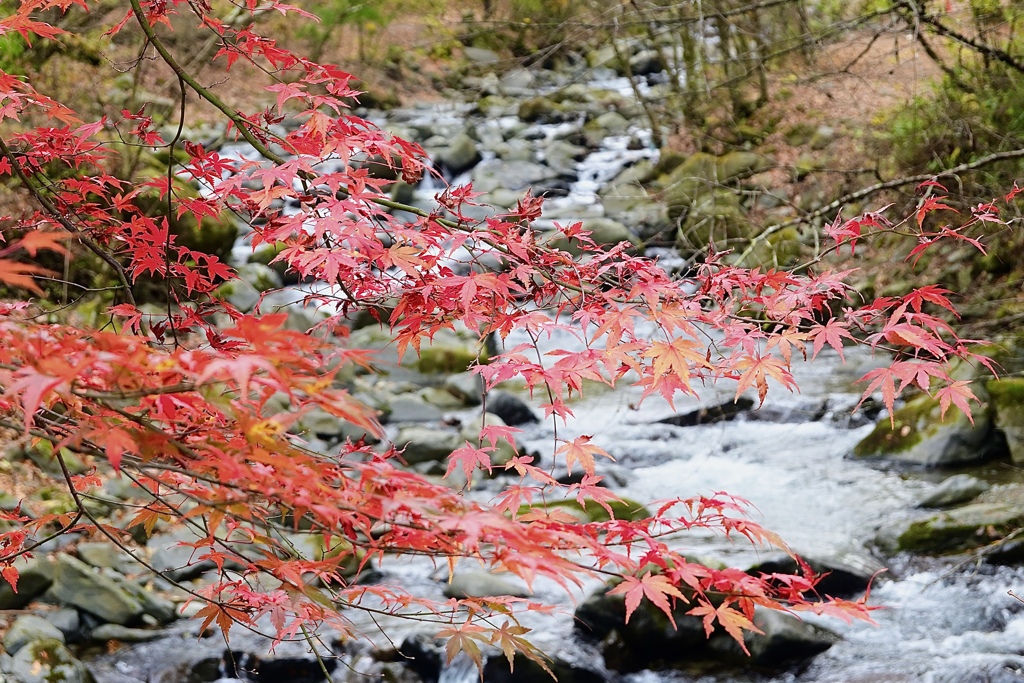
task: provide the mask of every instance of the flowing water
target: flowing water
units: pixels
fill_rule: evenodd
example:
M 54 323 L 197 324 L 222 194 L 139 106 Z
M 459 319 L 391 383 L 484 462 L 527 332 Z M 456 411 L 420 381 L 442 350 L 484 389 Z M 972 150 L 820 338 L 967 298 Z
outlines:
M 775 386 L 762 410 L 735 421 L 684 428 L 655 423 L 674 411 L 655 396 L 637 407 L 640 391 L 630 388 L 597 390 L 573 404 L 574 417 L 557 431 L 560 439 L 588 433 L 616 459 L 605 470 L 622 495 L 643 502 L 725 491 L 751 501 L 753 518 L 780 535 L 798 551 L 813 557 L 864 556 L 878 526 L 913 515 L 915 504 L 943 475 L 878 468 L 846 458 L 855 444 L 869 432 L 871 425 L 852 426 L 849 416 L 860 395 L 853 382 L 878 361 L 854 352 L 843 365 L 832 355 L 795 368 L 802 393 L 792 395 Z M 872 683 L 911 681 L 942 683 L 1024 680 L 1024 605 L 1007 593 L 1014 589 L 1024 592 L 1024 569 L 961 565 L 952 561 L 899 556 L 888 560 L 889 572 L 878 579 L 870 595 L 877 626 L 808 617 L 840 633 L 843 639 L 802 669 L 772 676 L 730 674 L 693 678 L 674 672 L 645 672 L 624 677 L 630 683 L 758 681 Z M 572 205 L 601 213 L 598 190 L 629 164 L 658 156 L 641 125 L 623 136 L 611 137 L 580 162 L 568 195 L 548 203 L 551 213 Z M 593 659 L 593 653 L 572 637 L 572 601 L 581 599 L 596 583 L 568 597 L 553 585 L 537 585 L 537 597 L 565 605 L 562 615 L 534 619 L 537 645 L 570 661 Z M 758 550 L 714 536 L 695 534 L 677 541 L 689 553 L 743 567 L 758 559 Z M 444 573 L 424 561 L 385 562 L 383 579 L 440 598 Z M 397 121 L 406 126 L 424 123 L 447 130 L 468 126 L 465 106 L 408 109 L 379 119 L 384 125 Z M 522 435 L 525 446 L 550 462 L 554 434 L 550 423 L 531 427 Z M 478 678 L 475 669 L 458 660 L 441 674 L 442 683 L 471 683 Z M 480 138 L 512 128 L 515 116 L 475 122 Z M 973 473 L 996 481 L 1017 480 L 1019 475 L 1004 465 Z M 709 388 L 700 399 L 705 406 L 733 399 L 726 389 Z M 415 202 L 427 206 L 439 187 L 430 180 L 417 190 Z M 135 649 L 137 657 L 159 656 L 159 642 Z M 535 126 L 540 137 L 562 135 L 559 125 Z M 396 643 L 408 625 L 384 623 L 385 629 L 396 628 Z M 683 400 L 675 408 L 682 413 L 697 406 L 695 401 Z M 574 344 L 573 336 L 548 341 L 551 346 Z M 242 239 L 235 254 L 241 259 L 251 251 Z M 243 147 L 232 147 L 224 153 L 245 154 Z M 671 252 L 661 253 L 666 262 L 678 257 Z M 352 673 L 341 675 L 347 680 L 363 680 Z

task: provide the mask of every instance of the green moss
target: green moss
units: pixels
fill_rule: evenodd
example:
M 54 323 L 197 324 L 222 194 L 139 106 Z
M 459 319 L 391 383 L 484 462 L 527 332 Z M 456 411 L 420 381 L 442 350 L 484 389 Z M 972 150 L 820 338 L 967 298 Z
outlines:
M 647 508 L 634 500 L 624 498 L 616 501 L 608 501 L 612 514 L 597 502 L 589 499 L 582 504 L 575 500 L 569 500 L 555 501 L 522 506 L 518 514 L 525 514 L 532 510 L 549 510 L 556 508 L 575 516 L 581 522 L 604 522 L 613 519 L 624 521 L 636 521 L 649 518 L 651 514 Z
M 871 433 L 855 446 L 853 453 L 856 457 L 871 457 L 908 451 L 923 440 L 929 421 L 939 422 L 938 415 L 940 408 L 938 401 L 925 395 L 912 401 L 894 413 L 892 421 L 882 418 Z
M 1024 379 L 1014 378 L 1006 378 L 999 380 L 992 380 L 986 383 L 986 389 L 997 407 L 1011 405 L 1024 407 Z
M 977 547 L 1006 536 L 1024 524 L 1024 511 L 1001 505 L 975 504 L 955 509 L 913 522 L 897 537 L 897 548 L 902 551 L 939 553 Z
M 474 363 L 483 363 L 487 361 L 486 351 L 475 352 L 467 346 L 458 346 L 437 345 L 422 348 L 415 366 L 418 371 L 425 374 L 438 373 L 453 373 L 464 372 Z

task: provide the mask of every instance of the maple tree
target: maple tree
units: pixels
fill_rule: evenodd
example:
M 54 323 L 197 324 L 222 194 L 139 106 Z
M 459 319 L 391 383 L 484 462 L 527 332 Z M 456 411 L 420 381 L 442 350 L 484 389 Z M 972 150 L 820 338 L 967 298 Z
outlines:
M 878 390 L 890 412 L 899 393 L 912 385 L 970 414 L 971 389 L 947 370 L 953 359 L 984 360 L 940 314 L 956 314 L 946 291 L 934 286 L 861 304 L 850 296 L 849 272 L 817 268 L 826 255 L 882 232 L 908 231 L 919 241 L 910 258 L 942 239 L 985 249 L 966 229 L 999 219 L 997 203 L 976 207 L 964 226 L 934 228 L 927 218 L 949 210 L 931 185 L 914 218 L 894 226 L 879 213 L 836 221 L 824 229 L 834 244 L 799 271 L 740 267 L 714 250 L 687 276 L 677 279 L 624 245 L 600 249 L 577 223 L 559 229 L 583 248 L 580 258 L 558 248 L 529 226 L 541 215 L 542 200 L 526 194 L 514 209 L 479 222 L 466 215 L 476 196 L 471 187 L 448 187 L 437 195 L 438 209 L 429 212 L 394 202 L 362 161 L 379 160 L 412 184 L 429 171 L 422 150 L 349 113 L 351 75 L 299 56 L 237 21 L 227 25 L 209 2 L 129 0 L 110 34 L 136 30 L 142 55 L 155 54 L 180 86 L 180 97 L 198 98 L 217 111 L 259 158 L 227 158 L 177 133 L 167 140 L 143 110 L 87 122 L 19 76 L 0 72 L 0 175 L 20 180 L 27 210 L 3 219 L 0 284 L 38 294 L 46 270 L 34 257 L 78 243 L 100 258 L 120 284 L 108 327 L 90 330 L 51 321 L 27 301 L 0 301 L 0 425 L 51 445 L 76 509 L 32 518 L 14 511 L 0 537 L 2 577 L 16 586 L 16 561 L 56 534 L 82 530 L 107 537 L 148 567 L 122 529 L 103 523 L 85 502 L 101 480 L 95 471 L 74 475 L 66 461 L 74 453 L 87 455 L 129 480 L 147 498 L 130 523 L 152 532 L 159 520 L 190 523 L 203 530 L 193 559 L 242 568 L 203 589 L 184 588 L 205 603 L 199 616 L 227 629 L 269 616 L 278 639 L 296 638 L 325 624 L 358 638 L 347 610 L 405 616 L 436 625 L 450 657 L 463 651 L 478 661 L 484 643 L 541 660 L 515 615 L 546 606 L 515 596 L 436 601 L 390 586 L 344 580 L 343 566 L 405 554 L 424 555 L 450 567 L 467 558 L 526 580 L 550 579 L 569 589 L 591 575 L 618 579 L 629 617 L 644 598 L 672 617 L 674 604 L 686 603 L 709 631 L 719 626 L 742 642 L 756 606 L 867 619 L 868 605 L 815 595 L 816 577 L 757 577 L 688 560 L 672 537 L 698 527 L 785 548 L 783 541 L 746 518 L 744 504 L 724 494 L 661 502 L 650 519 L 615 519 L 612 492 L 601 486 L 598 460 L 611 457 L 588 436 L 556 440 L 555 458 L 584 475 L 576 483 L 560 484 L 529 455 L 518 454 L 504 466 L 510 481 L 493 501 L 481 500 L 403 468 L 400 454 L 349 441 L 336 456 L 312 452 L 287 431 L 303 413 L 319 408 L 381 436 L 376 414 L 349 394 L 339 370 L 370 361 L 365 352 L 327 343 L 322 332 L 344 339 L 351 312 L 385 309 L 400 353 L 416 353 L 422 340 L 455 325 L 505 339 L 515 331 L 530 339 L 474 367 L 489 388 L 515 378 L 543 400 L 543 411 L 556 423 L 568 417 L 586 382 L 633 383 L 669 402 L 713 382 L 735 382 L 736 396 L 753 389 L 763 402 L 770 382 L 793 389 L 792 358 L 861 343 L 892 355 L 890 363 L 865 375 L 865 397 Z M 219 258 L 179 245 L 170 225 L 180 216 L 211 217 L 225 210 L 250 225 L 253 245 L 283 245 L 276 259 L 305 279 L 330 284 L 307 298 L 336 312 L 306 335 L 283 328 L 284 314 L 243 314 L 213 294 L 237 274 Z M 181 13 L 216 34 L 221 45 L 212 62 L 229 71 L 242 61 L 264 75 L 276 106 L 255 114 L 236 111 L 182 67 L 166 40 L 172 15 Z M 17 33 L 28 41 L 58 40 L 60 32 L 44 19 L 56 12 L 92 10 L 88 0 L 25 0 L 0 23 L 0 34 Z M 447 473 L 493 471 L 491 452 L 515 430 L 487 425 L 477 443 L 467 442 L 450 455 Z M 111 161 L 132 144 L 171 151 L 165 174 L 125 180 L 110 173 Z M 560 490 L 582 503 L 603 505 L 611 519 L 585 523 L 554 508 L 528 506 Z M 336 550 L 321 557 L 303 557 L 280 536 L 301 526 Z M 132 285 L 143 277 L 165 283 L 166 310 L 158 313 L 135 302 Z M 538 351 L 538 341 L 559 332 L 579 339 L 579 350 Z M 247 0 L 246 8 L 301 16 L 303 11 L 274 0 Z M 470 254 L 471 270 L 455 272 L 451 266 L 456 249 Z M 155 191 L 165 207 L 147 212 L 139 198 Z M 226 528 L 252 551 L 243 555 L 218 532 Z M 287 394 L 292 408 L 275 413 L 273 395 Z M 204 188 L 198 196 L 178 191 L 182 180 Z M 297 124 L 288 133 L 275 126 L 288 114 Z M 259 576 L 276 578 L 276 588 L 264 588 Z

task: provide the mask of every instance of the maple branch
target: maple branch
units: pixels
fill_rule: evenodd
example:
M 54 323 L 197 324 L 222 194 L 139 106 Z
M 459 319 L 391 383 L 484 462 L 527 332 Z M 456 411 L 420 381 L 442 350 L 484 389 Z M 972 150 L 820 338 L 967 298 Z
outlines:
M 87 236 L 54 206 L 27 175 L 21 165 L 13 151 L 9 148 L 4 139 L 0 136 L 0 153 L 7 158 L 20 181 L 49 215 L 60 223 L 70 233 L 74 235 L 91 251 L 111 267 L 121 282 L 121 286 L 128 301 L 134 306 L 136 302 L 132 293 L 130 283 L 123 268 L 112 255 Z
M 737 266 L 742 264 L 751 254 L 758 244 L 779 231 L 792 226 L 806 223 L 816 218 L 828 215 L 848 202 L 859 200 L 883 191 L 914 184 L 918 184 L 943 177 L 954 176 L 983 167 L 989 164 L 1001 161 L 1024 158 L 1024 148 L 990 154 L 969 162 L 935 173 L 922 174 L 897 178 L 869 186 L 843 196 L 820 208 L 805 215 L 770 226 L 753 238 L 745 251 L 741 253 L 736 262 Z

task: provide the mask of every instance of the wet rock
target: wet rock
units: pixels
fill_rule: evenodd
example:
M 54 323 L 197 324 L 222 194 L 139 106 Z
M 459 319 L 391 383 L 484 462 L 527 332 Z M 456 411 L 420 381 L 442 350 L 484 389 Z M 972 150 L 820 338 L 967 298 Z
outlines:
M 827 650 L 840 639 L 837 635 L 825 629 L 805 622 L 791 615 L 767 609 L 756 609 L 753 621 L 754 625 L 764 633 L 747 632 L 744 637 L 752 663 L 762 666 L 775 667 L 806 660 Z
M 515 426 L 537 422 L 540 420 L 533 411 L 523 400 L 512 394 L 501 390 L 487 392 L 485 404 L 487 412 L 495 414 L 503 420 L 506 425 Z
M 464 132 L 455 136 L 448 147 L 439 155 L 438 160 L 451 175 L 455 176 L 467 171 L 477 164 L 482 158 L 480 151 L 475 141 Z
M 413 465 L 425 462 L 444 460 L 454 451 L 464 444 L 458 433 L 436 429 L 432 429 L 421 427 L 408 427 L 400 430 L 394 441 L 396 448 L 404 449 L 402 457 L 406 463 Z
M 2 641 L 7 654 L 14 655 L 23 647 L 34 642 L 44 640 L 55 640 L 61 643 L 65 643 L 65 635 L 56 627 L 41 616 L 29 614 L 18 617 L 11 626 Z
M 59 601 L 90 613 L 109 623 L 127 624 L 140 618 L 145 612 L 142 603 L 110 577 L 102 574 L 78 559 L 65 555 L 60 555 L 57 559 L 52 586 L 48 592 Z
M 918 507 L 925 508 L 942 508 L 965 503 L 972 500 L 991 488 L 988 483 L 967 474 L 959 474 L 950 477 L 941 482 L 935 489 L 918 503 Z
M 630 124 L 626 118 L 617 112 L 610 111 L 602 114 L 586 123 L 583 128 L 585 139 L 589 147 L 597 147 L 606 137 L 626 134 Z
M 683 427 L 711 424 L 723 421 L 729 421 L 734 419 L 739 415 L 753 409 L 755 404 L 754 400 L 741 395 L 737 400 L 702 408 L 685 413 L 658 420 L 658 424 L 668 424 Z
M 764 634 L 746 633 L 744 639 L 751 654 L 749 659 L 727 634 L 716 632 L 709 639 L 705 634 L 701 619 L 685 614 L 690 605 L 678 606 L 673 615 L 678 628 L 674 628 L 666 615 L 646 601 L 642 602 L 626 625 L 623 595 L 607 595 L 607 587 L 589 597 L 576 611 L 576 625 L 582 634 L 600 641 L 606 664 L 611 669 L 625 673 L 642 670 L 687 669 L 693 667 L 742 666 L 752 664 L 766 667 L 781 668 L 810 658 L 826 650 L 838 640 L 838 636 L 824 629 L 807 624 L 792 616 L 765 610 L 755 612 L 754 623 Z
M 446 390 L 438 387 L 427 387 L 418 391 L 416 395 L 428 404 L 434 406 L 443 411 L 452 410 L 456 410 L 464 407 L 465 403 L 454 395 Z
M 883 529 L 875 540 L 886 550 L 908 551 L 926 553 L 938 553 L 967 550 L 994 542 L 1024 525 L 1024 509 L 1008 504 L 976 503 L 933 514 Z
M 17 594 L 6 581 L 0 579 L 0 610 L 20 609 L 31 602 L 34 598 L 44 593 L 52 585 L 54 573 L 54 566 L 52 561 L 42 557 L 37 557 L 29 559 L 19 558 L 13 565 L 19 570 L 18 590 Z
M 997 381 L 991 381 L 986 384 L 986 388 L 990 396 L 994 414 L 994 426 L 1005 434 L 1011 459 L 1017 464 L 1024 463 L 1024 379 L 1014 378 L 1005 378 Z
M 518 117 L 526 122 L 549 123 L 557 123 L 568 120 L 574 116 L 570 108 L 546 97 L 534 97 L 521 102 L 518 109 Z
M 85 665 L 75 658 L 60 640 L 48 639 L 33 642 L 20 649 L 14 656 L 10 673 L 15 683 L 92 683 L 93 679 Z
M 390 402 L 390 410 L 387 421 L 392 424 L 411 422 L 432 422 L 442 420 L 443 412 L 437 407 L 427 402 L 422 398 L 414 394 L 401 394 L 393 398 Z
M 927 466 L 949 466 L 983 462 L 999 455 L 1000 442 L 992 437 L 991 421 L 987 410 L 977 410 L 973 424 L 957 407 L 950 407 L 943 421 L 941 417 L 941 408 L 938 400 L 921 395 L 893 413 L 892 420 L 884 418 L 878 422 L 875 429 L 854 448 L 853 455 L 858 458 L 883 458 L 894 461 Z
M 699 195 L 686 207 L 678 212 L 676 218 L 672 219 L 672 204 L 668 203 L 669 217 L 677 224 L 681 223 L 677 235 L 677 246 L 686 253 L 703 249 L 709 244 L 716 243 L 724 245 L 739 240 L 746 240 L 750 238 L 752 229 L 741 206 L 739 196 L 731 190 L 716 189 L 708 193 Z
M 260 298 L 260 291 L 244 280 L 236 279 L 221 284 L 214 292 L 215 297 L 230 304 L 239 311 L 245 313 L 251 312 L 256 306 Z
M 104 624 L 92 630 L 90 634 L 91 640 L 98 642 L 117 641 L 127 643 L 133 643 L 146 642 L 166 636 L 166 631 L 131 628 L 114 624 Z
M 107 569 L 103 571 L 104 575 L 110 578 L 122 589 L 138 601 L 142 608 L 144 617 L 150 617 L 149 622 L 164 624 L 173 621 L 178 617 L 174 603 L 151 590 L 144 587 L 113 570 Z
M 64 634 L 64 642 L 74 642 L 80 639 L 82 626 L 82 622 L 78 610 L 71 608 L 61 608 L 45 614 L 45 619 Z
M 335 416 L 322 409 L 317 407 L 302 416 L 296 425 L 298 433 L 302 435 L 311 435 L 328 442 L 363 439 L 368 443 L 375 443 L 379 440 L 365 428 Z
M 819 595 L 845 598 L 858 597 L 866 591 L 874 577 L 884 571 L 885 566 L 865 552 L 846 551 L 818 557 L 812 556 L 800 556 L 815 574 L 822 577 L 814 589 Z M 801 575 L 801 569 L 792 557 L 783 552 L 762 561 L 748 569 L 747 572 L 754 575 L 775 573 Z
M 544 157 L 545 164 L 562 175 L 571 175 L 576 173 L 577 165 L 586 155 L 586 148 L 563 140 L 555 140 L 545 148 Z
M 520 515 L 534 511 L 538 511 L 563 517 L 567 515 L 583 523 L 592 522 L 604 522 L 612 519 L 630 521 L 646 519 L 651 516 L 650 511 L 643 505 L 633 500 L 627 498 L 605 501 L 608 508 L 594 500 L 587 498 L 581 504 L 577 499 L 558 500 L 522 506 L 519 510 Z
M 491 95 L 480 98 L 476 101 L 474 111 L 487 118 L 493 118 L 510 114 L 517 112 L 518 108 L 517 101 L 511 98 L 497 95 Z
M 450 582 L 445 585 L 443 592 L 446 597 L 463 598 L 479 598 L 499 596 L 529 597 L 530 593 L 525 587 L 516 582 L 486 571 L 459 571 L 453 575 Z
M 531 87 L 535 84 L 536 78 L 533 72 L 527 69 L 513 69 L 504 73 L 499 79 L 498 90 L 500 94 L 515 96 L 520 96 L 531 92 Z
M 439 679 L 443 663 L 446 659 L 442 645 L 431 636 L 421 633 L 416 633 L 405 638 L 399 647 L 398 651 L 400 656 L 407 666 L 420 676 L 424 683 L 436 683 Z
M 479 374 L 469 372 L 464 372 L 451 375 L 446 378 L 444 384 L 444 388 L 452 395 L 467 405 L 478 405 L 481 403 L 483 394 L 483 381 Z

